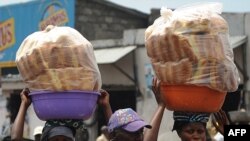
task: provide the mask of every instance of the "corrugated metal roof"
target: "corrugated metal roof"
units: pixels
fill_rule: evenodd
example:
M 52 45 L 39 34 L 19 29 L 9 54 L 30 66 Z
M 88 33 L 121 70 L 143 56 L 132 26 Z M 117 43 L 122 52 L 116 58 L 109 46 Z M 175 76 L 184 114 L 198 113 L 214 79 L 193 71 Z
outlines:
M 240 46 L 241 45 L 247 41 L 247 36 L 243 36 L 245 35 L 241 36 L 231 36 L 229 40 L 230 40 L 231 49 L 232 47 L 233 49 Z
M 107 64 L 114 63 L 129 53 L 135 49 L 136 49 L 136 46 L 128 46 L 124 47 L 118 47 L 112 48 L 98 49 L 94 50 L 95 55 L 97 63 L 100 64 Z

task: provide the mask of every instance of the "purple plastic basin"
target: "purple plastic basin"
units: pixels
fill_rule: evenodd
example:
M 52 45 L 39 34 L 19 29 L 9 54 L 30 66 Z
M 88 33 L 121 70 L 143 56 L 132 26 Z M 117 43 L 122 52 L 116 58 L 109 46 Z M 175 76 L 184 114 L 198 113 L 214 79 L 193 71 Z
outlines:
M 66 91 L 60 92 L 44 91 L 40 91 L 38 92 L 31 92 L 30 95 L 31 97 L 34 110 L 37 116 L 40 120 L 59 119 L 86 119 L 90 118 L 95 109 L 97 102 L 98 96 L 101 94 L 97 92 L 81 91 Z

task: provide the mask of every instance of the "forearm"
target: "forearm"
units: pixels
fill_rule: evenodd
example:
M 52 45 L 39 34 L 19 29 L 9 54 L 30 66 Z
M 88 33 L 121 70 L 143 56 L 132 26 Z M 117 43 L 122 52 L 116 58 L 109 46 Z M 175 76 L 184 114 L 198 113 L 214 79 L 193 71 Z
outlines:
M 102 106 L 104 113 L 106 121 L 108 122 L 110 117 L 111 117 L 112 113 L 113 113 L 111 108 L 110 104 L 107 104 Z
M 27 104 L 26 106 L 25 103 L 21 103 L 17 116 L 12 127 L 11 132 L 11 140 L 14 141 L 22 141 L 23 135 L 23 131 L 25 118 L 26 112 L 28 108 Z
M 164 105 L 158 105 L 158 107 L 152 119 L 151 118 L 151 123 L 150 123 L 152 127 L 152 129 L 146 129 L 144 133 L 144 141 L 157 141 L 159 131 L 160 127 L 160 126 L 162 119 L 164 113 L 165 107 Z

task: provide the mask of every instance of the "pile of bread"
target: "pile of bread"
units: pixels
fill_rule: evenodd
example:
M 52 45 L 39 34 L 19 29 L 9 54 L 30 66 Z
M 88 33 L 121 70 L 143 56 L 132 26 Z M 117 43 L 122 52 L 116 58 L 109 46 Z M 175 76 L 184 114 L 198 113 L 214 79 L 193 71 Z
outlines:
M 50 25 L 43 31 L 35 32 L 25 38 L 21 45 L 16 54 L 16 61 L 17 67 L 23 79 L 27 84 L 29 88 L 33 91 L 48 90 L 54 91 L 77 90 L 96 91 L 101 88 L 101 78 L 94 54 L 93 48 L 90 42 L 82 36 L 79 32 L 74 29 L 70 27 L 59 27 Z
M 191 84 L 203 86 L 207 86 L 213 89 L 221 91 L 233 91 L 237 90 L 239 82 L 239 75 L 233 59 L 233 52 L 230 47 L 229 38 L 228 24 L 216 11 L 204 10 L 209 8 L 186 7 L 173 11 L 166 8 L 161 8 L 161 16 L 155 20 L 153 24 L 146 29 L 145 34 L 145 42 L 148 56 L 150 57 L 152 65 L 157 77 L 163 82 L 170 85 L 176 85 Z

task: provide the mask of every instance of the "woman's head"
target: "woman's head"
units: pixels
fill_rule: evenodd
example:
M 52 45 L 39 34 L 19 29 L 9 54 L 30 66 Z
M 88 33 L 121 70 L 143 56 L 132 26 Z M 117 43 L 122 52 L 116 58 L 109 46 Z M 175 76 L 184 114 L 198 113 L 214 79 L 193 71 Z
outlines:
M 125 108 L 127 109 L 120 109 L 115 112 L 110 118 L 108 125 L 108 132 L 109 130 L 111 140 L 116 141 L 142 141 L 143 139 L 143 131 L 144 127 L 149 128 L 151 128 L 151 126 L 147 124 L 144 120 L 141 119 L 137 113 L 130 108 Z
M 183 141 L 206 141 L 206 125 L 204 123 L 198 122 L 191 122 L 189 123 L 183 123 L 181 127 L 176 130 L 178 135 L 181 139 Z
M 59 127 L 55 127 L 51 129 L 48 135 L 48 140 L 51 141 L 73 141 L 74 139 L 74 137 L 72 129 L 68 128 L 70 127 L 61 126 L 57 126 Z
M 174 123 L 173 130 L 176 130 L 178 135 L 181 139 L 183 141 L 206 141 L 206 123 L 208 122 L 210 114 L 206 113 L 180 112 L 176 112 L 175 110 L 174 115 Z
M 46 127 L 44 128 L 42 136 L 41 141 L 74 141 L 74 132 L 71 128 L 64 126 L 57 126 L 55 127 Z
M 87 129 L 85 128 L 83 120 L 78 120 L 69 119 L 65 120 L 50 120 L 46 121 L 45 126 L 42 133 L 41 141 L 73 141 L 77 130 L 81 131 L 86 132 Z

